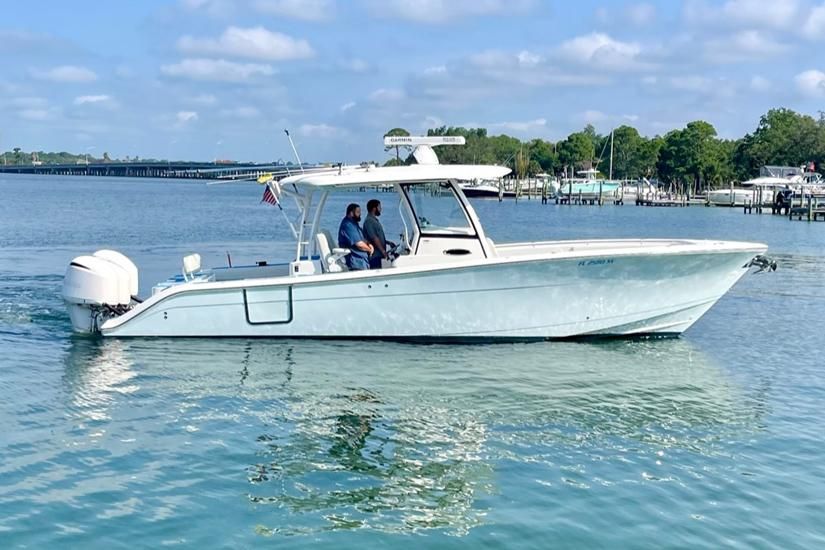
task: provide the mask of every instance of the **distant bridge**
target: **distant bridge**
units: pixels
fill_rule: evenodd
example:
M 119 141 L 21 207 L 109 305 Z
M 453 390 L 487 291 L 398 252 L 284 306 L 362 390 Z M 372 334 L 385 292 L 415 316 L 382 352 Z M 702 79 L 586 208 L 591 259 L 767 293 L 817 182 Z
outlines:
M 18 164 L 0 165 L 0 173 L 55 175 L 164 178 L 199 179 L 233 179 L 258 176 L 264 173 L 272 173 L 283 174 L 300 171 L 301 167 L 296 165 L 245 163 L 224 164 L 211 162 L 155 162 L 102 162 L 63 164 Z M 317 168 L 317 166 L 304 165 L 310 168 Z

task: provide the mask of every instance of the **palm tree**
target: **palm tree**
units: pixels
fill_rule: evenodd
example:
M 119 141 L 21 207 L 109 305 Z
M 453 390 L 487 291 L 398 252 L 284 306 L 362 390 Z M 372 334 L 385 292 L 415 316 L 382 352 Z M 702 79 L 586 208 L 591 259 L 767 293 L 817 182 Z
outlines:
M 396 127 L 390 130 L 384 137 L 405 136 L 410 136 L 410 133 L 405 129 Z M 389 151 L 390 149 L 395 148 L 396 152 L 396 163 L 401 165 L 400 156 L 400 145 L 396 145 L 385 148 L 385 151 Z

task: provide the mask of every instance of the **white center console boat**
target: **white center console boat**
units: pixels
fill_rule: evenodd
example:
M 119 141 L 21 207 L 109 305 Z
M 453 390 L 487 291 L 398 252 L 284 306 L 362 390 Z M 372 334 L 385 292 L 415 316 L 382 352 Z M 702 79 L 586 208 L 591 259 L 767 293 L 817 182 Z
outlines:
M 439 165 L 432 146 L 462 142 L 460 138 L 385 138 L 385 143 L 414 146 L 418 164 L 398 167 L 344 167 L 292 176 L 265 184 L 281 202 L 293 199 L 299 210 L 295 256 L 282 265 L 204 270 L 197 255 L 186 257 L 181 278 L 160 285 L 143 301 L 136 300 L 138 270 L 128 258 L 110 250 L 74 259 L 67 270 L 63 292 L 75 331 L 114 337 L 277 337 L 493 340 L 551 339 L 589 336 L 678 335 L 688 328 L 737 282 L 767 247 L 758 243 L 677 239 L 627 239 L 493 243 L 461 188 L 463 182 L 500 179 L 511 171 L 501 166 Z M 344 260 L 350 250 L 337 248 L 321 216 L 330 193 L 341 189 L 388 185 L 395 189 L 404 227 L 403 241 L 382 270 L 348 271 Z

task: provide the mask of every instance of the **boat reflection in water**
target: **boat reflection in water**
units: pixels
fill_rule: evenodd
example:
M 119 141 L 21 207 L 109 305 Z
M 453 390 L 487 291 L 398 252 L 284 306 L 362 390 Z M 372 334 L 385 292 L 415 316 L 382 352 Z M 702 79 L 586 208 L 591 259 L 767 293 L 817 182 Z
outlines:
M 517 344 L 485 346 L 422 346 L 376 342 L 229 340 L 75 340 L 67 357 L 65 378 L 71 401 L 99 419 L 129 417 L 132 410 L 152 409 L 152 415 L 128 425 L 144 460 L 163 475 L 187 475 L 194 494 L 175 497 L 199 500 L 211 492 L 195 488 L 213 482 L 221 488 L 212 490 L 221 506 L 245 518 L 245 526 L 263 535 L 306 534 L 338 529 L 368 528 L 392 533 L 434 528 L 461 535 L 482 524 L 496 522 L 493 496 L 515 490 L 509 484 L 514 471 L 531 476 L 563 499 L 565 487 L 599 491 L 607 484 L 652 483 L 651 464 L 669 459 L 672 469 L 698 470 L 721 451 L 719 442 L 747 438 L 759 429 L 762 398 L 746 395 L 714 362 L 687 340 Z M 168 474 L 158 463 L 171 465 Z M 689 474 L 680 483 L 692 483 Z

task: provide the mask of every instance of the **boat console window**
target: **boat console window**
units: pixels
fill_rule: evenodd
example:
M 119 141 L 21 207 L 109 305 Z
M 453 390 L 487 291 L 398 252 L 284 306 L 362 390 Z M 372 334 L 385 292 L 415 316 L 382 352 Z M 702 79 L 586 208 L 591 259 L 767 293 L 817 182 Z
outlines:
M 407 196 L 422 235 L 476 236 L 476 233 L 452 186 L 445 182 L 434 182 L 426 184 L 408 184 L 401 186 Z

